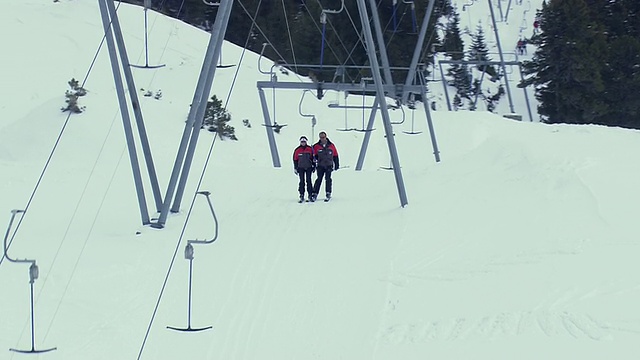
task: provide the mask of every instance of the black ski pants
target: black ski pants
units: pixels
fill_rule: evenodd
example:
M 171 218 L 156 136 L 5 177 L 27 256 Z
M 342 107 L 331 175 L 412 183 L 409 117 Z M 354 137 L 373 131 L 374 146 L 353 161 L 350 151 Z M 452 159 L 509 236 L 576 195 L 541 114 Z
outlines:
M 332 193 L 332 180 L 331 175 L 332 171 L 332 167 L 326 167 L 318 166 L 316 170 L 317 172 L 317 178 L 314 184 L 313 192 L 317 194 L 319 193 L 323 178 L 324 177 L 326 181 L 325 184 L 325 189 L 327 193 Z
M 305 182 L 306 184 L 306 189 L 309 196 L 313 193 L 312 180 L 312 168 L 310 168 L 305 170 L 301 169 L 298 170 L 299 180 L 299 184 L 298 189 L 300 196 L 304 196 L 305 190 Z

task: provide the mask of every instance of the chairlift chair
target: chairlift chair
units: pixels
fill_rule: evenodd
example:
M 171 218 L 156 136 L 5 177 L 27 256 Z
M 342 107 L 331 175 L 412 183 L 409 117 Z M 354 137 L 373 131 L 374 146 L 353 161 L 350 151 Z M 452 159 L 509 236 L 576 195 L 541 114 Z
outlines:
M 210 244 L 216 241 L 218 237 L 218 221 L 209 196 L 211 193 L 208 191 L 200 191 L 195 194 L 198 195 L 202 195 L 206 196 L 208 204 L 212 214 L 215 226 L 215 234 L 212 239 L 206 240 L 188 240 L 185 250 L 185 259 L 189 260 L 188 297 L 188 310 L 187 327 L 181 327 L 167 326 L 166 328 L 171 330 L 183 332 L 198 332 L 210 329 L 214 326 L 208 326 L 195 328 L 191 326 L 192 302 L 192 285 L 193 271 L 194 249 L 192 244 Z
M 145 34 L 144 38 L 145 44 L 145 65 L 138 65 L 130 64 L 131 67 L 149 69 L 153 69 L 163 67 L 165 66 L 165 64 L 155 65 L 149 65 L 148 46 L 148 25 L 147 12 L 151 5 L 151 0 L 144 0 L 144 20 Z
M 31 349 L 26 350 L 11 348 L 9 350 L 16 353 L 33 354 L 37 354 L 49 352 L 57 349 L 56 347 L 37 350 L 35 347 L 35 320 L 34 297 L 34 284 L 39 276 L 39 270 L 35 259 L 27 259 L 11 258 L 8 253 L 8 248 L 10 244 L 7 241 L 12 228 L 13 222 L 18 214 L 24 214 L 26 210 L 14 209 L 11 212 L 11 218 L 6 231 L 3 242 L 3 254 L 4 258 L 13 263 L 25 263 L 30 264 L 29 270 L 30 284 L 30 303 L 31 325 Z
M 362 125 L 361 129 L 356 129 L 356 131 L 361 132 L 370 132 L 374 130 L 375 130 L 375 128 L 367 129 L 365 126 L 365 109 L 371 109 L 371 111 L 376 111 L 376 109 L 372 106 L 365 106 L 365 97 L 366 99 L 364 88 L 363 86 L 362 101 L 362 107 L 361 105 L 362 111 Z
M 393 28 L 387 32 L 394 34 L 403 32 L 399 27 L 403 19 L 407 12 L 406 6 L 402 14 L 398 19 L 398 11 L 399 7 L 398 0 L 392 0 L 392 18 Z M 408 8 L 411 13 L 411 32 L 405 32 L 405 34 L 414 35 L 418 35 L 418 30 L 416 13 L 415 4 L 414 0 L 402 0 L 402 3 L 408 5 Z
M 322 24 L 321 37 L 321 43 L 320 64 L 321 69 L 323 65 L 324 51 L 326 36 L 326 30 L 327 14 L 336 14 L 342 12 L 345 8 L 345 4 L 344 0 L 341 0 L 341 8 L 337 10 L 333 10 L 327 9 L 322 10 L 320 17 L 320 23 Z
M 391 121 L 390 124 L 393 125 L 400 125 L 404 123 L 406 118 L 406 114 L 404 108 L 402 104 L 400 104 L 399 100 L 396 100 L 396 104 L 394 105 L 388 104 L 388 109 L 395 110 L 399 109 L 402 115 L 402 117 L 400 121 L 396 122 Z
M 219 62 L 218 63 L 216 66 L 216 68 L 228 68 L 236 66 L 235 64 L 222 64 L 222 49 L 221 49 Z
M 372 109 L 373 112 L 373 106 L 365 106 L 365 95 L 363 91 L 362 98 L 362 105 L 348 105 L 347 102 L 348 93 L 349 92 L 345 91 L 345 104 L 340 106 L 339 102 L 333 102 L 328 104 L 329 108 L 344 108 L 344 116 L 345 126 L 341 129 L 337 129 L 337 131 L 346 131 L 369 132 L 375 130 L 374 128 L 368 130 L 365 126 L 365 109 Z M 348 109 L 362 109 L 362 128 L 348 128 Z
M 411 32 L 406 34 L 413 35 L 418 35 L 417 19 L 416 14 L 415 4 L 414 0 L 403 0 L 403 3 L 409 5 L 410 7 L 411 14 L 412 30 Z
M 283 128 L 287 126 L 287 124 L 279 124 L 274 122 L 274 124 L 270 125 L 262 124 L 262 126 L 263 126 L 274 129 L 277 133 Z
M 415 96 L 412 92 L 411 94 L 407 106 L 411 111 L 412 116 L 411 117 L 411 131 L 403 131 L 403 133 L 411 135 L 415 135 L 420 134 L 423 132 L 421 131 L 414 131 L 415 113 L 416 107 Z
M 183 332 L 198 332 L 210 329 L 214 326 L 210 326 L 200 327 L 196 328 L 191 326 L 192 289 L 193 267 L 194 251 L 191 242 L 188 242 L 185 249 L 185 259 L 189 260 L 188 301 L 188 310 L 187 327 L 182 327 L 166 326 L 166 328 L 171 330 Z
M 317 120 L 315 114 L 307 114 L 302 111 L 302 106 L 304 98 L 306 93 L 311 91 L 312 90 L 305 89 L 302 93 L 300 101 L 298 105 L 298 109 L 300 116 L 311 119 L 311 134 L 315 134 L 315 125 L 317 124 Z
M 341 105 L 338 103 L 330 103 L 328 106 L 331 108 L 344 108 L 344 128 L 335 130 L 345 132 L 350 131 L 354 131 L 358 129 L 354 128 L 349 128 L 348 125 L 348 110 L 349 106 L 347 101 L 348 95 L 348 91 L 344 91 L 344 99 L 345 105 Z
M 390 157 L 389 161 L 389 165 L 387 166 L 380 166 L 379 168 L 382 170 L 394 170 L 393 166 L 392 165 L 392 161 Z M 395 133 L 393 133 L 392 136 L 395 136 Z M 384 135 L 384 138 L 386 138 L 386 135 Z

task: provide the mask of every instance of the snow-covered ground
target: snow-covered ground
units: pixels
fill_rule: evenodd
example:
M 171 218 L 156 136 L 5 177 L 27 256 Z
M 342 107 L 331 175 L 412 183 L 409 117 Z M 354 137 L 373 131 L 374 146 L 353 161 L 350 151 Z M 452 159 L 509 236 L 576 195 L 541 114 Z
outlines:
M 58 347 L 40 359 L 525 359 L 635 359 L 640 338 L 639 224 L 640 132 L 595 126 L 549 126 L 534 122 L 516 122 L 486 112 L 432 112 L 442 162 L 435 162 L 423 110 L 407 111 L 404 124 L 393 126 L 409 204 L 400 208 L 393 172 L 380 169 L 390 163 L 380 117 L 376 121 L 363 171 L 354 171 L 363 133 L 336 131 L 344 126 L 344 112 L 326 106 L 342 96 L 329 94 L 321 101 L 307 95 L 300 107 L 319 119 L 315 128 L 299 113 L 300 91 L 278 90 L 274 118 L 287 126 L 276 136 L 283 168 L 273 168 L 255 83 L 269 78 L 258 71 L 258 55 L 247 52 L 238 67 L 217 70 L 212 92 L 228 104 L 239 141 L 216 140 L 208 167 L 202 171 L 213 137 L 203 131 L 180 213 L 172 214 L 163 230 L 142 226 L 106 48 L 102 48 L 85 84 L 89 94 L 79 100 L 87 111 L 70 117 L 60 111 L 69 79 L 84 80 L 103 34 L 97 2 L 24 0 L 5 4 L 0 15 L 4 54 L 0 66 L 0 214 L 8 226 L 11 209 L 28 207 L 15 236 L 11 233 L 10 257 L 36 259 L 41 273 L 35 284 L 35 348 Z M 157 70 L 133 69 L 161 187 L 166 187 L 201 65 L 209 34 L 150 11 L 150 62 L 167 66 Z M 297 180 L 289 160 L 301 134 L 313 139 L 324 129 L 338 148 L 342 168 L 334 174 L 334 198 L 331 202 L 297 204 Z M 31 349 L 28 265 L 0 262 L 0 359 L 24 358 L 8 348 Z M 143 9 L 122 4 L 119 13 L 132 63 L 144 63 Z M 218 229 L 219 238 L 211 245 L 195 245 L 191 327 L 214 326 L 211 330 L 194 333 L 174 332 L 166 326 L 187 327 L 189 262 L 183 258 L 187 240 L 211 238 Z M 243 49 L 225 43 L 224 63 L 238 63 Z M 205 197 L 194 193 L 209 190 L 220 226 L 216 229 Z M 350 109 L 347 119 L 350 127 L 360 127 L 363 113 Z M 64 132 L 40 182 L 40 175 L 63 126 Z M 465 10 L 486 18 L 479 2 Z M 147 91 L 163 94 L 159 100 L 141 95 Z M 412 117 L 419 135 L 408 135 Z M 402 119 L 398 110 L 390 112 L 392 120 Z M 147 199 L 153 212 L 151 190 L 147 185 Z M 299 77 L 279 75 L 282 80 L 298 81 Z M 241 70 L 229 96 L 236 69 Z

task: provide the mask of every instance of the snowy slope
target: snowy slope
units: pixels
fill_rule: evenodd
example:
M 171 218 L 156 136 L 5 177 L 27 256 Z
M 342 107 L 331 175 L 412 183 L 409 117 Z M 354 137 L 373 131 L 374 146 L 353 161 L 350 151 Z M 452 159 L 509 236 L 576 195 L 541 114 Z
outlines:
M 344 126 L 344 113 L 326 106 L 341 95 L 329 94 L 321 101 L 305 96 L 303 112 L 316 114 L 319 121 L 312 134 L 310 121 L 297 112 L 302 93 L 288 90 L 276 93 L 275 119 L 288 125 L 276 137 L 283 168 L 272 168 L 255 82 L 268 79 L 258 71 L 258 55 L 246 53 L 228 105 L 239 142 L 216 140 L 206 171 L 202 171 L 213 137 L 203 131 L 182 207 L 161 230 L 142 227 L 107 54 L 102 48 L 85 85 L 90 94 L 80 100 L 87 112 L 71 117 L 31 202 L 36 183 L 67 115 L 60 112 L 69 78 L 84 79 L 102 36 L 98 5 L 90 2 L 26 0 L 5 5 L 0 15 L 0 29 L 21 37 L 5 37 L 2 44 L 14 54 L 0 60 L 0 76 L 9 86 L 1 87 L 3 102 L 0 106 L 0 208 L 8 222 L 10 209 L 29 207 L 8 252 L 12 257 L 37 259 L 41 277 L 35 282 L 37 348 L 58 347 L 41 359 L 170 359 L 187 357 L 202 359 L 448 359 L 635 358 L 640 329 L 637 234 L 640 172 L 638 131 L 593 126 L 546 126 L 539 123 L 516 122 L 483 112 L 433 112 L 434 126 L 443 161 L 435 163 L 422 109 L 413 114 L 419 135 L 409 136 L 411 113 L 394 130 L 410 205 L 400 208 L 393 173 L 379 168 L 390 163 L 379 117 L 362 172 L 354 171 L 363 134 L 335 130 Z M 140 97 L 162 190 L 166 187 L 209 36 L 177 21 L 150 13 L 150 61 L 167 65 L 160 70 L 134 70 L 137 88 L 162 92 L 162 99 Z M 329 203 L 297 204 L 297 180 L 289 161 L 300 134 L 313 137 L 324 129 L 339 149 L 342 168 L 334 176 L 334 199 Z M 8 348 L 30 349 L 28 266 L 5 261 L 0 264 L 0 358 L 23 358 Z M 214 326 L 198 334 L 169 331 L 166 326 L 186 327 L 189 262 L 184 259 L 186 240 L 211 238 L 216 231 L 205 197 L 194 195 L 197 190 L 209 190 L 219 223 L 219 237 L 213 245 L 194 245 L 192 327 Z M 122 4 L 119 11 L 131 60 L 144 61 L 142 9 Z M 226 102 L 236 68 L 217 71 L 213 92 Z M 238 63 L 243 49 L 225 43 L 224 61 Z M 350 111 L 347 120 L 351 126 L 360 126 L 361 112 Z M 147 200 L 152 211 L 151 191 L 147 188 Z M 250 119 L 251 129 L 242 125 L 242 119 Z

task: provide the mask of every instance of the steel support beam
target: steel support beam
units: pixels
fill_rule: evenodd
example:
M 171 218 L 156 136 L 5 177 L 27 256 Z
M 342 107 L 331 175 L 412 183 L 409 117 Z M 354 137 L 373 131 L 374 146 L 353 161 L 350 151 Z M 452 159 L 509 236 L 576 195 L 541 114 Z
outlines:
M 150 223 L 150 219 L 146 202 L 137 154 L 127 102 L 119 63 L 116 52 L 116 48 L 111 27 L 111 20 L 108 11 L 107 0 L 98 0 L 111 66 L 118 100 L 121 113 L 130 161 L 141 215 L 142 224 L 146 225 Z
M 332 83 L 313 83 L 291 82 L 269 81 L 258 81 L 256 86 L 260 89 L 280 89 L 303 90 L 318 90 L 319 88 L 323 91 L 331 90 L 336 91 L 348 91 L 362 93 L 363 91 L 370 92 L 375 92 L 379 88 L 374 84 L 368 84 Z M 402 89 L 411 92 L 420 93 L 421 89 L 420 85 L 403 86 Z M 384 85 L 380 84 L 384 93 L 393 93 L 397 87 L 393 85 Z
M 357 0 L 359 12 L 365 38 L 368 56 L 372 68 L 372 72 L 376 89 L 376 96 L 378 100 L 381 111 L 388 146 L 390 154 L 401 206 L 403 207 L 408 204 L 407 197 L 398 156 L 392 127 L 386 102 L 382 78 L 379 72 L 373 70 L 379 68 L 378 60 L 376 56 L 375 46 L 371 29 L 369 23 L 368 14 L 364 0 Z
M 430 0 L 430 1 L 423 20 L 414 52 L 405 83 L 405 89 L 414 83 L 417 68 L 421 52 L 423 47 L 430 18 L 434 8 L 435 0 Z M 402 103 L 405 104 L 408 99 L 409 92 L 405 90 L 402 94 Z
M 444 76 L 442 72 L 442 64 L 458 64 L 481 65 L 501 65 L 518 66 L 520 74 L 521 80 L 524 81 L 521 62 L 517 61 L 499 61 L 501 62 L 493 61 L 471 60 L 440 60 L 439 63 L 442 75 Z M 533 122 L 533 118 L 527 92 L 525 87 L 523 87 L 524 94 L 530 121 Z M 445 82 L 443 76 L 443 84 L 445 91 L 448 107 L 451 112 L 451 106 L 450 104 Z M 514 112 L 513 107 L 510 112 Z M 508 80 L 505 76 L 505 82 Z
M 190 139 L 190 135 L 196 125 L 196 115 L 203 98 L 207 99 L 212 84 L 206 85 L 207 81 L 213 81 L 213 76 L 208 76 L 216 67 L 217 58 L 215 57 L 216 49 L 222 45 L 218 36 L 221 29 L 221 18 L 224 11 L 221 10 L 224 5 L 233 1 L 229 0 L 221 4 L 216 20 L 212 28 L 209 42 L 198 81 L 185 127 L 182 136 L 178 151 L 164 199 L 160 215 L 157 222 L 151 225 L 155 228 L 162 228 L 166 222 L 181 170 L 182 170 L 186 152 Z M 204 105 L 206 107 L 206 100 Z
M 371 17 L 373 21 L 377 39 L 382 64 L 383 68 L 383 72 L 385 79 L 385 84 L 392 84 L 394 83 L 390 69 L 387 51 L 382 29 L 379 19 L 377 8 L 376 0 L 369 0 L 371 11 Z
M 440 157 L 434 129 L 426 93 L 426 80 L 423 73 L 419 73 L 419 78 L 422 85 L 422 89 L 421 93 L 422 101 L 425 112 L 431 140 L 434 157 L 436 162 L 440 162 Z
M 190 170 L 198 139 L 201 129 L 212 85 L 215 75 L 217 67 L 216 62 L 220 59 L 222 44 L 223 44 L 233 3 L 233 0 L 223 0 L 219 8 L 214 27 L 220 22 L 219 29 L 217 33 L 216 45 L 213 56 L 214 63 L 208 72 L 203 92 L 199 101 L 189 144 L 175 198 L 170 212 L 178 212 Z M 218 16 L 222 18 L 219 20 Z
M 266 129 L 268 141 L 269 141 L 270 150 L 272 157 L 273 166 L 278 168 L 282 166 L 281 165 L 277 148 L 275 141 L 275 137 L 273 133 L 273 125 L 270 118 L 266 99 L 263 88 L 258 85 L 258 91 L 262 109 L 263 110 L 264 124 Z
M 367 126 L 361 147 L 356 166 L 356 171 L 362 170 L 364 160 L 370 139 L 376 115 L 378 108 L 379 103 L 378 102 L 378 98 L 376 97 L 373 103 Z
M 132 104 L 137 129 L 151 185 L 156 207 L 156 211 L 160 211 L 162 203 L 162 197 L 159 185 L 155 167 L 145 126 L 135 83 L 133 77 L 128 56 L 126 50 L 126 46 L 117 14 L 113 1 L 107 1 L 107 6 L 110 14 L 113 30 L 118 47 L 122 63 L 122 67 Z M 146 7 L 145 9 L 145 20 L 146 18 Z
M 515 112 L 512 98 L 508 79 L 506 69 L 506 63 L 504 60 L 504 55 L 502 49 L 498 30 L 495 18 L 495 14 L 491 0 L 488 0 L 494 31 L 495 36 L 500 58 L 501 67 L 502 67 L 505 80 L 505 85 L 509 103 L 511 113 Z

